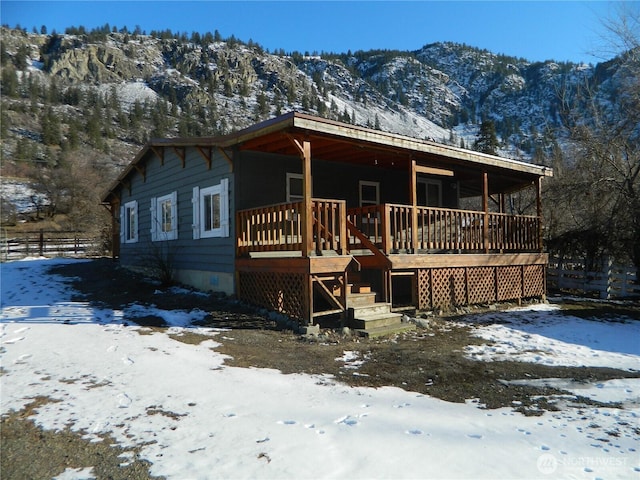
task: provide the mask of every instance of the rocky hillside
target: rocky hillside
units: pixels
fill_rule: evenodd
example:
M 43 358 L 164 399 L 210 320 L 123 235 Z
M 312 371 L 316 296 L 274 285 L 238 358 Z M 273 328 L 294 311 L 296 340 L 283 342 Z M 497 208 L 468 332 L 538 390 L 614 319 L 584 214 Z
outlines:
M 106 179 L 113 178 L 120 167 L 128 162 L 150 137 L 215 135 L 225 133 L 293 109 L 360 125 L 472 148 L 480 124 L 485 118 L 495 122 L 500 154 L 541 163 L 564 136 L 562 125 L 567 106 L 580 109 L 574 98 L 577 87 L 587 85 L 605 100 L 611 95 L 610 85 L 616 74 L 616 61 L 594 66 L 552 62 L 534 63 L 459 44 L 441 43 L 427 45 L 417 51 L 375 51 L 320 55 L 264 51 L 259 45 L 213 34 L 175 35 L 168 31 L 145 35 L 141 32 L 71 29 L 65 35 L 28 33 L 3 27 L 1 34 L 2 93 L 1 146 L 4 175 L 33 175 L 32 166 L 56 167 L 82 160 Z

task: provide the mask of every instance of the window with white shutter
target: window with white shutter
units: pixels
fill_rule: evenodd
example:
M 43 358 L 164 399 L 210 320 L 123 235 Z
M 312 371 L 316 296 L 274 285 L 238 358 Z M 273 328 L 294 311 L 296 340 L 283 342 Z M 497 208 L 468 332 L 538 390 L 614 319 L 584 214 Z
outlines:
M 205 188 L 194 187 L 192 200 L 194 211 L 193 238 L 229 237 L 229 206 L 228 179 L 222 179 L 220 184 Z
M 136 200 L 125 203 L 125 204 L 121 212 L 121 238 L 124 243 L 134 243 L 138 241 L 138 205 Z
M 151 231 L 152 241 L 174 240 L 178 238 L 177 203 L 177 191 L 170 194 L 151 199 Z

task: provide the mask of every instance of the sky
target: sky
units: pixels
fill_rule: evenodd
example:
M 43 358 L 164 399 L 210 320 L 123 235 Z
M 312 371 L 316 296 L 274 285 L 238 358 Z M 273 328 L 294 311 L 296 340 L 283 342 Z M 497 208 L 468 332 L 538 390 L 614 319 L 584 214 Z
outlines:
M 120 28 L 126 25 L 131 31 L 138 25 L 145 32 L 169 29 L 174 32 L 201 33 L 218 30 L 223 37 L 233 36 L 244 41 L 252 40 L 271 51 L 282 49 L 288 52 L 338 52 L 378 49 L 416 50 L 427 44 L 442 41 L 452 41 L 534 61 L 550 60 L 595 63 L 601 60 L 602 19 L 611 17 L 618 2 L 592 1 L 354 1 L 152 1 L 8 1 L 0 0 L 0 22 L 15 28 L 16 24 L 30 31 L 46 26 L 48 32 L 63 33 L 68 26 L 82 26 L 89 29 L 107 24 Z

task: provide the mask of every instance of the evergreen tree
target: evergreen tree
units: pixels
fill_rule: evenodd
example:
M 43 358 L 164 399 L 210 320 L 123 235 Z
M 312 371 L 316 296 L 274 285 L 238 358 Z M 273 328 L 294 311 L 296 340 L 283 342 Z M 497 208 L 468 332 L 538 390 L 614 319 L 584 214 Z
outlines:
M 15 57 L 14 58 L 14 62 L 17 69 L 22 71 L 26 70 L 28 65 L 28 61 L 29 51 L 27 46 L 23 44 L 18 49 Z
M 68 122 L 67 139 L 67 145 L 68 149 L 73 150 L 77 149 L 80 144 L 79 131 L 79 122 L 74 119 L 68 119 L 67 124 Z
M 228 97 L 232 97 L 233 95 L 233 86 L 229 78 L 227 78 L 224 83 L 224 95 Z
M 474 150 L 484 153 L 493 155 L 497 155 L 497 149 L 499 145 L 497 138 L 494 121 L 486 119 L 481 124 L 480 129 L 473 146 Z
M 5 139 L 7 138 L 9 118 L 5 108 L 4 107 L 0 109 L 0 139 L 4 140 Z
M 18 85 L 19 85 L 16 71 L 11 65 L 6 67 L 2 68 L 1 79 L 2 77 L 2 82 L 0 86 L 0 90 L 2 94 L 11 97 L 16 97 L 18 93 Z
M 263 90 L 260 90 L 257 97 L 257 102 L 256 111 L 259 117 L 261 117 L 269 113 L 269 108 L 266 95 L 265 94 Z
M 0 64 L 3 68 L 4 67 L 6 66 L 10 59 L 6 49 L 5 43 L 4 41 L 0 41 Z
M 59 145 L 61 140 L 60 129 L 60 121 L 51 107 L 48 107 L 46 111 L 41 118 L 42 140 L 45 145 Z

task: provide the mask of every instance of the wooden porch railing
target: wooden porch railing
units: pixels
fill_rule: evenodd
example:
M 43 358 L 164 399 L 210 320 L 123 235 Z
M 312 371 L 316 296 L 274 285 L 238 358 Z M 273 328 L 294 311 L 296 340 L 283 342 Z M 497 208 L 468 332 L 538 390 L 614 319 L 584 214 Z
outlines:
M 417 223 L 414 247 L 413 228 L 413 213 L 411 205 L 384 204 L 376 206 L 348 209 L 348 219 L 386 254 L 402 251 L 437 250 L 486 251 L 490 250 L 517 251 L 539 250 L 541 247 L 539 233 L 539 218 L 534 216 L 513 215 L 465 210 L 448 209 L 429 207 L 417 207 Z M 354 237 L 350 237 L 349 250 L 364 248 L 361 241 Z
M 280 204 L 239 211 L 236 218 L 237 232 L 237 255 L 242 256 L 254 252 L 297 251 L 302 251 L 304 236 L 301 213 L 305 203 L 301 201 Z M 313 199 L 311 213 L 313 220 L 313 251 L 319 255 L 330 251 L 334 251 L 340 254 L 346 254 L 346 203 L 342 200 Z
M 499 213 L 426 207 L 417 207 L 417 222 L 415 236 L 413 230 L 413 208 L 407 205 L 387 204 L 356 208 L 346 210 L 345 200 L 312 199 L 311 213 L 313 220 L 313 251 L 318 255 L 334 252 L 345 255 L 348 251 L 370 249 L 371 243 L 387 255 L 399 252 L 414 253 L 427 250 L 476 252 L 489 251 L 536 251 L 541 249 L 539 232 L 540 220 L 535 216 L 511 215 Z M 237 252 L 240 257 L 254 252 L 302 251 L 304 236 L 301 214 L 304 202 L 292 202 L 240 211 L 237 214 Z M 367 246 L 360 236 L 347 233 L 347 218 L 370 242 Z

